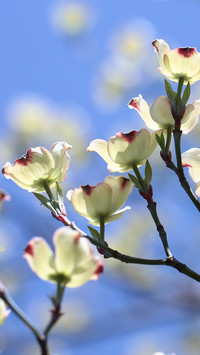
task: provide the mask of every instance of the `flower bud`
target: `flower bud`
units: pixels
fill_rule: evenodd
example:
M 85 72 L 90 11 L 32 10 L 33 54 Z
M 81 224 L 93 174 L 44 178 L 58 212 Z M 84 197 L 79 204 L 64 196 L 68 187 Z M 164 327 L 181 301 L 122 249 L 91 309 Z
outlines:
M 171 108 L 171 104 L 167 96 L 159 96 L 150 108 L 146 101 L 145 101 L 140 94 L 139 97 L 133 97 L 128 104 L 129 109 L 135 109 L 139 114 L 144 121 L 147 127 L 152 130 L 165 129 L 165 130 L 169 127 L 174 128 L 175 121 L 172 115 Z M 181 120 L 181 129 L 185 135 L 192 130 L 198 121 L 198 116 L 200 113 L 200 100 L 197 100 L 192 103 L 186 106 L 184 112 L 183 117 Z
M 153 132 L 151 135 L 147 129 L 142 129 L 139 131 L 132 131 L 128 133 L 124 133 L 120 132 L 114 136 L 110 138 L 108 142 L 104 140 L 98 139 L 92 141 L 87 149 L 89 151 L 95 151 L 106 161 L 108 165 L 108 169 L 112 172 L 116 171 L 121 172 L 132 170 L 133 165 L 139 166 L 143 165 L 155 149 L 157 145 L 156 139 L 155 137 L 156 133 L 159 134 L 159 132 Z
M 197 52 L 195 48 L 188 47 L 171 50 L 168 45 L 163 39 L 158 39 L 154 41 L 153 40 L 152 44 L 157 54 L 160 66 L 159 69 L 160 73 L 162 74 L 170 80 L 174 82 L 178 82 L 180 78 L 184 78 L 184 84 L 188 83 L 192 84 L 199 80 L 200 80 L 200 53 Z
M 53 234 L 53 241 L 55 248 L 55 254 L 53 254 L 52 250 L 44 239 L 40 237 L 35 237 L 30 240 L 25 250 L 24 255 L 31 269 L 42 279 L 51 282 L 60 283 L 68 287 L 78 287 L 85 283 L 90 279 L 97 280 L 103 269 L 102 261 L 99 257 L 94 255 L 90 243 L 85 237 L 81 236 L 80 232 L 74 230 L 70 227 L 61 227 Z
M 88 219 L 92 225 L 100 225 L 100 220 L 103 216 L 104 223 L 108 223 L 115 220 L 119 219 L 123 214 L 127 210 L 131 208 L 128 206 L 120 210 L 118 210 L 122 207 L 131 191 L 132 191 L 133 183 L 128 179 L 124 177 L 107 176 L 104 181 L 104 183 L 100 183 L 95 186 L 86 185 L 76 189 L 68 191 L 67 196 L 70 201 L 71 201 L 74 208 L 78 213 Z
M 45 183 L 52 187 L 56 184 L 56 181 L 61 182 L 65 178 L 67 169 L 68 169 L 70 162 L 70 158 L 67 152 L 67 150 L 71 148 L 71 146 L 65 142 L 56 142 L 51 146 L 50 151 L 42 147 L 30 148 L 25 155 L 20 158 L 16 160 L 14 164 L 8 162 L 3 166 L 2 172 L 6 178 L 14 181 L 18 186 L 31 192 L 45 192 L 44 183 Z

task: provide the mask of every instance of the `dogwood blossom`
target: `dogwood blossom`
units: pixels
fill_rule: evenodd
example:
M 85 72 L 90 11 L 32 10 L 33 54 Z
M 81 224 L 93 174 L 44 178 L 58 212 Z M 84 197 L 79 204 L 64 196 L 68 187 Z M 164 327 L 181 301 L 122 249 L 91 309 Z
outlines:
M 159 96 L 152 105 L 150 108 L 147 103 L 142 97 L 140 94 L 139 97 L 132 98 L 128 104 L 129 109 L 135 109 L 139 114 L 144 121 L 147 127 L 152 130 L 165 129 L 165 130 L 169 127 L 174 128 L 175 122 L 171 112 L 171 104 L 167 96 Z M 200 113 L 200 100 L 195 100 L 193 103 L 186 106 L 183 117 L 181 121 L 181 129 L 184 134 L 186 134 L 192 130 L 198 121 L 198 116 Z
M 171 51 L 168 44 L 162 39 L 158 39 L 154 41 L 153 40 L 152 44 L 157 54 L 160 66 L 159 69 L 160 73 L 162 74 L 170 80 L 174 82 L 178 82 L 180 78 L 184 78 L 184 83 L 187 84 L 188 83 L 192 84 L 199 80 L 200 80 L 200 53 L 196 51 L 196 48 L 187 47 L 183 48 L 177 48 Z
M 110 138 L 108 142 L 101 139 L 97 139 L 92 141 L 87 149 L 89 151 L 95 151 L 105 160 L 108 165 L 108 169 L 112 172 L 118 171 L 119 172 L 123 172 L 131 170 L 134 164 L 138 166 L 143 165 L 155 149 L 157 145 L 155 135 L 160 133 L 156 131 L 151 134 L 147 129 L 142 129 L 139 131 L 132 131 L 128 133 L 124 133 L 120 132 L 114 136 Z
M 25 155 L 20 158 L 16 160 L 14 164 L 8 162 L 3 166 L 2 172 L 6 178 L 14 181 L 18 186 L 31 192 L 45 192 L 44 183 L 48 183 L 49 187 L 53 187 L 56 183 L 56 181 L 61 182 L 65 178 L 67 169 L 68 169 L 70 162 L 70 158 L 67 152 L 71 147 L 68 143 L 64 142 L 55 142 L 51 147 L 49 151 L 43 147 L 30 148 Z
M 35 237 L 30 240 L 25 250 L 24 256 L 26 259 L 30 267 L 41 279 L 52 282 L 58 282 L 69 287 L 78 287 L 85 283 L 91 279 L 96 280 L 104 269 L 100 257 L 94 255 L 90 243 L 86 238 L 82 237 L 80 232 L 74 230 L 70 227 L 61 227 L 53 234 L 53 241 L 55 248 L 55 255 L 53 252 L 47 242 L 41 237 Z
M 87 186 L 81 186 L 72 191 L 73 190 L 68 191 L 67 196 L 70 201 L 71 201 L 74 208 L 78 213 L 88 219 L 92 225 L 100 225 L 100 220 L 102 216 L 104 219 L 104 223 L 108 223 L 115 220 L 119 219 L 123 214 L 127 210 L 131 208 L 128 206 L 120 210 L 132 190 L 133 184 L 130 180 L 124 177 L 107 176 L 103 182 L 95 186 L 85 185 Z

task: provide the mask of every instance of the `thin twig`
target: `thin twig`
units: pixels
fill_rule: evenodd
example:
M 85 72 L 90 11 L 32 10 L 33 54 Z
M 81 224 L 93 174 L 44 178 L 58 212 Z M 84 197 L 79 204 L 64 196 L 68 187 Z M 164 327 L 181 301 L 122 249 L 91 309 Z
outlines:
M 7 305 L 17 316 L 17 317 L 21 319 L 24 324 L 28 327 L 35 336 L 38 343 L 40 347 L 41 351 L 41 355 L 49 355 L 49 353 L 46 336 L 45 335 L 40 333 L 32 323 L 31 321 L 24 313 L 9 295 L 6 289 L 2 283 L 0 283 L 0 297 Z
M 192 279 L 197 280 L 195 281 L 200 282 L 200 274 L 197 273 L 191 269 L 186 265 L 174 258 L 174 256 L 167 257 L 166 259 L 148 259 L 138 258 L 126 255 L 121 253 L 116 250 L 113 249 L 106 245 L 104 245 L 99 242 L 95 240 L 90 236 L 86 234 L 77 227 L 76 226 L 74 222 L 71 222 L 70 225 L 72 229 L 77 230 L 81 233 L 83 237 L 87 238 L 92 244 L 98 247 L 103 250 L 104 250 L 105 254 L 104 253 L 104 258 L 113 258 L 125 263 L 132 264 L 153 265 L 164 265 L 172 267 L 178 270 L 179 272 L 184 274 Z M 67 225 L 66 222 L 65 225 Z

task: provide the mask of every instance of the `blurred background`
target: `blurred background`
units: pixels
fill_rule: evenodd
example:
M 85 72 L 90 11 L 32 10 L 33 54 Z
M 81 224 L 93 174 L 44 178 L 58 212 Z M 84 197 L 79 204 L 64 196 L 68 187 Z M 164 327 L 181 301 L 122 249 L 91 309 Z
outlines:
M 160 95 L 164 94 L 163 78 L 158 72 L 158 62 L 151 43 L 155 38 L 162 38 L 169 43 L 171 48 L 193 46 L 200 52 L 200 24 L 199 20 L 200 4 L 198 0 L 125 0 L 121 1 L 83 0 L 78 1 L 42 0 L 8 0 L 0 2 L 0 41 L 1 45 L 0 66 L 0 162 L 2 167 L 6 161 L 13 162 L 27 151 L 28 147 L 40 145 L 49 148 L 56 140 L 64 140 L 73 146 L 70 152 L 72 160 L 66 179 L 62 185 L 64 193 L 83 184 L 95 185 L 109 174 L 104 161 L 96 153 L 87 153 L 86 149 L 92 139 L 99 138 L 107 140 L 118 131 L 127 132 L 145 127 L 137 112 L 128 109 L 127 103 L 131 98 L 140 94 L 151 104 Z M 200 286 L 194 281 L 167 267 L 127 265 L 111 260 L 106 260 L 104 273 L 96 283 L 92 281 L 77 289 L 66 289 L 63 307 L 64 315 L 52 332 L 50 338 L 50 347 L 53 355 L 90 355 L 94 354 L 139 355 L 151 355 L 161 350 L 164 354 L 189 355 L 200 355 Z M 55 287 L 37 278 L 29 269 L 23 255 L 24 248 L 32 236 L 43 236 L 52 246 L 52 234 L 61 224 L 52 218 L 48 210 L 41 206 L 32 194 L 21 189 L 11 181 L 0 176 L 0 188 L 11 194 L 11 201 L 4 204 L 0 216 L 0 246 L 5 249 L 0 255 L 0 277 L 15 300 L 42 331 L 49 318 L 50 302 L 48 298 L 55 292 Z M 199 215 L 179 185 L 176 176 L 165 168 L 157 150 L 150 160 L 153 170 L 154 197 L 157 202 L 160 218 L 166 229 L 171 249 L 177 259 L 200 272 L 199 258 L 200 244 Z M 145 204 L 135 189 L 127 202 L 132 207 L 121 220 L 111 223 L 107 229 L 107 238 L 110 246 L 130 255 L 149 258 L 161 258 L 165 256 L 158 236 Z M 0 350 L 3 355 L 39 355 L 39 349 L 30 331 L 11 313 L 0 330 Z M 183 151 L 192 147 L 200 147 L 200 125 L 183 139 Z M 87 232 L 87 221 L 74 212 L 69 202 L 65 200 L 69 218 L 74 221 Z M 200 97 L 200 82 L 192 86 L 191 101 Z

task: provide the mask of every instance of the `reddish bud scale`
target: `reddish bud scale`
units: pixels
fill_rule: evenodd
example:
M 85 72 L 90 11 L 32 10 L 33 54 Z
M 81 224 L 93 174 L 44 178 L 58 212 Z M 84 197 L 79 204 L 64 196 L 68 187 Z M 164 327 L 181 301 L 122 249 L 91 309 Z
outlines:
M 171 161 L 172 156 L 171 152 L 167 152 L 169 153 L 166 155 L 161 152 L 160 151 L 160 155 L 163 161 L 167 163 L 170 163 Z
M 186 106 L 184 106 L 183 110 L 179 113 L 176 112 L 173 106 L 171 106 L 171 112 L 174 119 L 175 120 L 179 119 L 180 121 L 183 117 L 186 109 Z
M 52 314 L 57 317 L 58 317 L 62 316 L 62 312 L 60 312 L 61 308 L 61 306 L 59 302 L 58 304 L 56 304 L 55 308 L 51 310 Z
M 194 55 L 196 51 L 196 49 L 194 48 L 189 47 L 186 47 L 182 48 L 178 48 L 178 54 L 187 58 L 188 58 Z
M 153 202 L 152 195 L 153 197 L 153 190 L 151 185 L 150 184 L 149 189 L 147 193 L 145 193 L 139 190 L 140 195 L 148 202 L 148 204 Z
M 103 248 L 97 247 L 98 252 L 102 255 L 105 255 L 107 252 L 102 249 Z M 104 240 L 104 245 L 108 247 L 108 243 L 105 241 Z

